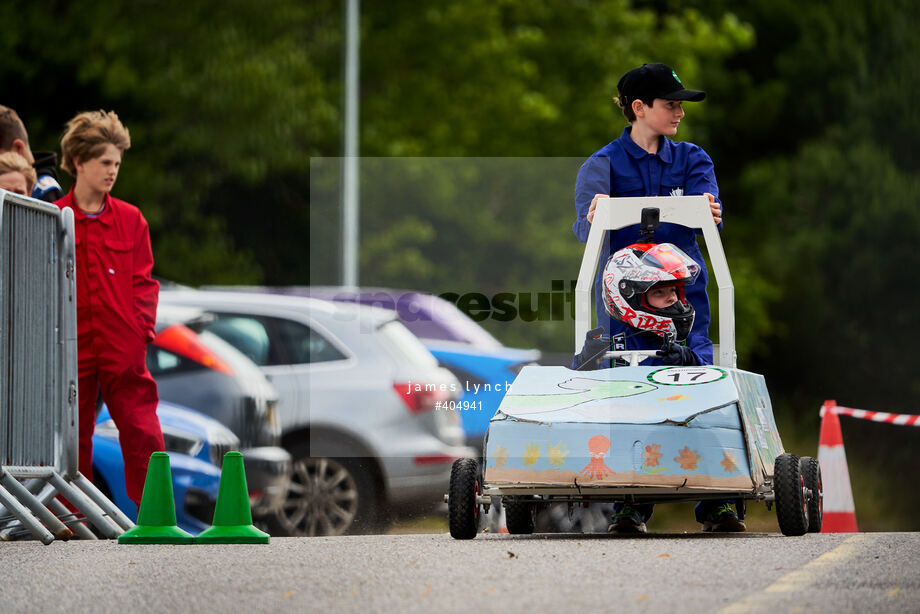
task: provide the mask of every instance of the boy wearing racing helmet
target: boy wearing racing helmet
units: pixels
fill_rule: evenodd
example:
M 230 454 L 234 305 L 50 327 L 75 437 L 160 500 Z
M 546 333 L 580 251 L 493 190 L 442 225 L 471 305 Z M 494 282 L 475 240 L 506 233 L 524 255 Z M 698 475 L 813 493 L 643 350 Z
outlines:
M 626 349 L 628 339 L 630 349 L 657 349 L 656 356 L 645 359 L 641 365 L 692 365 L 711 364 L 712 342 L 707 336 L 694 331 L 695 310 L 686 297 L 686 286 L 693 285 L 700 273 L 700 265 L 673 244 L 636 243 L 619 250 L 608 259 L 603 271 L 603 302 L 606 314 L 627 326 L 627 332 L 618 344 L 614 341 L 613 349 Z M 698 502 L 694 515 L 705 531 L 730 532 L 744 531 L 745 527 L 727 500 Z M 573 358 L 572 369 L 598 369 L 613 342 L 601 326 L 588 332 L 582 351 Z M 624 505 L 616 503 L 610 531 L 617 533 L 645 533 L 654 505 Z M 626 365 L 619 357 L 613 366 Z
M 619 250 L 608 259 L 602 274 L 603 289 L 602 298 L 605 313 L 625 326 L 625 330 L 612 337 L 605 335 L 603 325 L 589 331 L 581 353 L 575 356 L 571 368 L 580 370 L 598 368 L 604 360 L 604 355 L 611 347 L 615 350 L 658 350 L 657 356 L 645 359 L 642 365 L 692 365 L 711 364 L 712 342 L 707 336 L 693 329 L 696 311 L 687 299 L 686 287 L 695 284 L 702 267 L 673 244 L 636 243 Z M 624 359 L 617 359 L 616 365 L 626 365 Z

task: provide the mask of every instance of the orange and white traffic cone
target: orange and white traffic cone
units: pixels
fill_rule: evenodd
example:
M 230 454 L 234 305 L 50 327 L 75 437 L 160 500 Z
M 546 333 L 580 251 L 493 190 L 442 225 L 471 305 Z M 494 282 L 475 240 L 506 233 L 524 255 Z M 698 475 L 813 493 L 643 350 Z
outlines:
M 839 418 L 836 412 L 836 401 L 827 400 L 821 410 L 822 420 L 819 441 L 818 459 L 820 464 L 824 489 L 822 533 L 851 532 L 858 532 L 854 503 L 840 425 Z

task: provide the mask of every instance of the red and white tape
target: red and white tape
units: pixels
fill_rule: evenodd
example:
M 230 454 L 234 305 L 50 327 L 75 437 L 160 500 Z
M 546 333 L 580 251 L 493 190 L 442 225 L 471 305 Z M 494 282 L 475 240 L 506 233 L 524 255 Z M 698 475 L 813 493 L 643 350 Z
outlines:
M 830 410 L 839 415 L 844 415 L 856 418 L 897 425 L 916 426 L 920 426 L 920 414 L 899 414 L 856 409 L 838 406 L 832 403 L 826 402 L 822 408 L 821 413 L 822 417 L 825 411 Z

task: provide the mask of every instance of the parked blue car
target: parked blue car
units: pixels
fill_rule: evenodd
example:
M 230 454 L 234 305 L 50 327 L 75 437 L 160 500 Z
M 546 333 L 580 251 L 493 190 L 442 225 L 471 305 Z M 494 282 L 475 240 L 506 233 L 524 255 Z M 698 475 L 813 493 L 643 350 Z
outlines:
M 524 365 L 531 364 L 540 356 L 538 351 L 503 347 L 487 349 L 465 344 L 422 339 L 422 341 L 443 367 L 451 371 L 463 386 L 463 396 L 457 404 L 468 445 L 480 450 L 490 421 L 498 408 L 508 388 Z
M 220 470 L 215 461 L 220 462 L 225 452 L 239 449 L 239 439 L 228 429 L 219 423 L 193 410 L 160 401 L 157 412 L 163 432 L 166 450 L 169 454 L 177 521 L 178 526 L 192 534 L 196 534 L 211 526 L 219 486 Z M 124 465 L 116 427 L 104 404 L 98 416 L 93 441 L 93 461 L 94 483 L 134 522 L 137 518 L 137 507 L 127 496 L 124 475 Z
M 463 395 L 455 407 L 460 413 L 467 444 L 480 450 L 490 420 L 500 405 L 507 388 L 523 366 L 534 363 L 541 358 L 540 350 L 508 348 L 451 302 L 437 296 L 417 291 L 382 288 L 309 287 L 232 287 L 233 290 L 309 296 L 328 300 L 366 304 L 396 311 L 401 322 L 416 335 L 441 364 L 455 375 L 463 388 Z

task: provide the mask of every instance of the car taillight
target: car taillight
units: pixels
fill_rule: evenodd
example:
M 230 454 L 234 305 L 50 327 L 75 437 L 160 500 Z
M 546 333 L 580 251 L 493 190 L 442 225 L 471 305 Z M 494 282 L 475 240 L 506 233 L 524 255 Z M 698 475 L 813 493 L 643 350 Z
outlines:
M 438 403 L 446 403 L 450 398 L 450 394 L 443 385 L 435 384 L 405 383 L 393 383 L 394 391 L 398 394 L 412 414 L 418 414 L 436 409 L 449 409 L 446 407 L 438 408 Z
M 453 455 L 443 454 L 432 454 L 428 455 L 422 455 L 414 457 L 414 461 L 416 465 L 439 465 L 450 464 L 459 457 Z
M 184 325 L 176 324 L 161 331 L 155 338 L 153 342 L 157 346 L 203 365 L 209 368 L 228 375 L 233 376 L 234 372 L 230 366 L 209 348 L 202 344 L 197 334 Z

